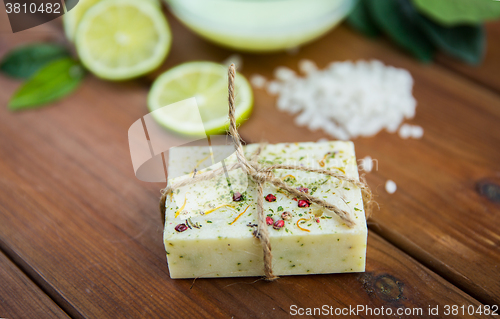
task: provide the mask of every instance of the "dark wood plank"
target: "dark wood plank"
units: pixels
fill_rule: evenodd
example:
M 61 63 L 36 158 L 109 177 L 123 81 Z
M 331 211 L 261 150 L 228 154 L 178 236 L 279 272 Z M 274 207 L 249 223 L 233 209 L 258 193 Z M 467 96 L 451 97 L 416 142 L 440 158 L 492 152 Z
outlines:
M 410 122 L 423 126 L 426 132 L 422 140 L 402 140 L 396 135 L 382 133 L 372 138 L 362 138 L 355 140 L 358 157 L 370 155 L 379 161 L 380 170 L 370 175 L 368 181 L 377 189 L 382 210 L 374 216 L 377 228 L 388 238 L 411 254 L 485 302 L 499 302 L 500 288 L 500 276 L 493 265 L 500 264 L 499 239 L 495 231 L 500 225 L 499 206 L 478 194 L 476 184 L 484 179 L 494 179 L 498 176 L 500 152 L 499 144 L 500 140 L 500 96 L 437 64 L 422 65 L 390 44 L 382 40 L 369 40 L 342 26 L 319 41 L 302 48 L 297 55 L 277 54 L 263 56 L 242 54 L 244 63 L 242 73 L 248 76 L 257 73 L 272 79 L 272 72 L 277 66 L 284 65 L 296 70 L 298 61 L 303 58 L 313 59 L 321 68 L 333 61 L 368 59 L 378 59 L 387 64 L 408 69 L 415 78 L 414 94 L 418 101 L 417 116 Z M 276 110 L 274 98 L 262 90 L 256 90 L 254 115 L 241 128 L 242 135 L 250 141 L 266 140 L 272 143 L 279 142 L 308 141 L 328 137 L 320 132 L 313 132 L 294 126 L 292 117 Z M 189 50 L 189 59 L 206 59 L 219 61 L 230 53 L 201 41 L 189 40 L 189 33 L 182 33 L 181 40 L 194 50 Z M 382 188 L 387 179 L 393 179 L 398 183 L 400 192 L 393 196 L 388 196 Z M 484 68 L 490 67 L 494 69 L 498 62 L 487 59 Z M 179 31 L 183 29 L 171 18 L 174 30 Z M 489 43 L 497 43 L 495 35 L 490 32 Z M 168 60 L 164 68 L 171 66 Z M 182 49 L 180 44 L 174 47 Z
M 477 193 L 476 183 L 484 179 L 496 179 L 500 170 L 500 129 L 500 99 L 498 95 L 437 65 L 422 65 L 382 41 L 370 41 L 344 27 L 340 27 L 322 40 L 301 49 L 300 54 L 291 57 L 285 54 L 270 56 L 265 58 L 245 56 L 243 73 L 247 75 L 258 73 L 272 78 L 272 69 L 281 64 L 297 70 L 298 59 L 307 58 L 316 61 L 320 67 L 325 67 L 329 62 L 341 60 L 378 59 L 388 64 L 409 69 L 415 80 L 414 94 L 418 102 L 417 115 L 411 122 L 420 125 L 426 130 L 422 140 L 402 140 L 396 135 L 383 132 L 372 138 L 357 138 L 355 142 L 358 159 L 368 155 L 378 160 L 379 170 L 368 175 L 369 184 L 375 189 L 381 209 L 373 218 L 378 230 L 385 237 L 459 286 L 485 302 L 498 303 L 500 294 L 500 274 L 494 265 L 500 264 L 500 240 L 497 230 L 500 226 L 500 206 Z M 277 110 L 274 106 L 275 99 L 259 89 L 256 93 L 256 108 L 252 117 L 241 129 L 242 136 L 253 141 L 264 139 L 272 143 L 316 140 L 327 136 L 321 132 L 311 132 L 306 129 L 295 126 L 292 117 Z M 386 179 L 393 179 L 398 185 L 398 192 L 391 196 L 383 190 Z
M 12 319 L 19 318 L 68 318 L 68 316 L 38 287 L 14 264 L 2 253 L 0 253 L 0 317 Z
M 500 21 L 486 23 L 486 29 L 488 41 L 487 44 L 487 49 L 484 60 L 480 65 L 471 66 L 443 54 L 438 54 L 436 61 L 450 69 L 467 77 L 483 86 L 487 87 L 497 92 L 500 92 L 500 65 L 500 40 Z
M 86 83 L 75 95 L 49 108 L 37 111 L 13 114 L 0 109 L 0 158 L 0 238 L 16 258 L 51 295 L 71 316 L 96 318 L 137 317 L 151 318 L 168 316 L 173 313 L 177 316 L 228 317 L 258 317 L 268 313 L 285 318 L 292 303 L 304 308 L 327 304 L 337 307 L 361 304 L 388 307 L 425 307 L 429 305 L 464 304 L 480 305 L 479 303 L 374 234 L 370 235 L 368 253 L 368 272 L 364 274 L 284 277 L 276 283 L 254 282 L 256 278 L 210 279 L 198 280 L 191 290 L 192 280 L 171 280 L 168 275 L 157 205 L 159 185 L 141 183 L 134 178 L 128 152 L 126 133 L 128 126 L 146 111 L 142 104 L 147 90 L 132 84 L 112 84 L 89 78 Z M 0 99 L 4 100 L 15 86 L 12 82 L 0 78 L 0 83 L 9 89 L 0 93 Z M 329 292 L 317 294 L 318 288 Z
M 230 316 L 255 317 L 279 308 L 288 309 L 292 301 L 307 308 L 323 302 L 335 305 L 387 305 L 387 296 L 373 288 L 373 279 L 386 274 L 402 281 L 407 295 L 397 301 L 407 306 L 478 303 L 374 234 L 369 237 L 368 275 L 348 275 L 289 277 L 272 284 L 260 282 L 249 285 L 254 279 L 199 280 L 191 291 L 191 280 L 169 280 L 161 238 L 161 227 L 157 206 L 160 184 L 141 183 L 134 178 L 128 150 L 127 128 L 145 113 L 147 88 L 140 82 L 108 83 L 89 77 L 84 85 L 72 96 L 45 109 L 15 114 L 0 110 L 0 239 L 16 260 L 72 315 L 78 317 L 164 317 L 168 314 L 213 317 Z M 498 168 L 498 132 L 492 130 L 498 122 L 497 96 L 456 76 L 447 70 L 436 65 L 423 67 L 383 42 L 371 42 L 342 27 L 319 41 L 305 47 L 294 57 L 286 54 L 260 55 L 244 55 L 244 74 L 260 73 L 269 77 L 276 66 L 285 65 L 295 68 L 300 58 L 312 58 L 322 67 L 332 60 L 376 58 L 393 65 L 410 69 L 416 80 L 415 94 L 420 103 L 415 121 L 426 129 L 424 140 L 404 142 L 395 136 L 383 133 L 373 138 L 355 140 L 359 156 L 370 155 L 379 160 L 380 171 L 369 175 L 370 184 L 376 188 L 388 178 L 394 179 L 400 188 L 394 196 L 388 196 L 380 188 L 379 199 L 382 209 L 374 218 L 375 230 L 486 302 L 495 301 L 498 294 L 498 275 L 493 266 L 498 264 L 498 237 L 494 231 L 498 226 L 498 207 L 475 194 L 473 185 L 477 179 L 494 175 Z M 272 142 L 315 140 L 325 135 L 295 127 L 291 117 L 278 112 L 273 106 L 274 100 L 262 91 L 256 91 L 255 115 L 240 129 L 246 139 L 256 141 L 265 138 Z M 174 35 L 173 49 L 164 67 L 195 59 L 222 60 L 231 53 L 198 39 L 171 18 Z M 3 106 L 19 83 L 0 77 L 0 100 Z M 328 294 L 317 294 L 318 287 L 328 290 Z
M 371 235 L 369 241 L 367 273 L 324 276 L 285 277 L 272 284 L 247 278 L 214 280 L 206 279 L 197 281 L 190 291 L 191 280 L 169 280 L 160 239 L 153 248 L 140 245 L 109 222 L 95 222 L 100 212 L 88 211 L 82 219 L 81 213 L 82 207 L 75 207 L 70 210 L 74 219 L 84 224 L 76 225 L 65 221 L 65 225 L 53 225 L 61 228 L 50 236 L 45 235 L 34 245 L 33 250 L 45 250 L 57 243 L 57 248 L 36 256 L 34 251 L 26 255 L 26 247 L 22 247 L 30 265 L 38 264 L 37 271 L 49 274 L 43 277 L 73 309 L 72 313 L 87 317 L 114 317 L 124 315 L 132 317 L 158 317 L 171 311 L 180 316 L 192 315 L 215 316 L 257 317 L 261 314 L 271 313 L 277 317 L 284 317 L 292 304 L 301 307 L 321 307 L 324 303 L 336 307 L 354 306 L 360 304 L 372 307 L 418 307 L 426 309 L 430 305 L 443 307 L 447 304 L 473 305 L 477 307 L 479 303 L 454 287 L 444 280 L 400 252 L 376 235 Z M 61 209 L 61 203 L 49 203 L 33 190 L 25 189 L 28 193 L 27 207 L 45 218 L 37 222 L 49 235 L 52 229 L 44 227 L 48 222 L 59 224 L 56 215 L 67 214 L 69 210 Z M 159 232 L 149 232 L 144 235 L 152 240 L 158 239 Z M 327 293 L 314 294 L 319 287 Z M 162 252 L 152 255 L 149 248 Z M 157 219 L 154 215 L 149 224 L 155 224 Z M 35 233 L 22 241 L 29 240 L 38 235 Z M 432 285 L 433 289 L 428 289 L 428 285 Z M 34 260 L 40 258 L 50 260 Z

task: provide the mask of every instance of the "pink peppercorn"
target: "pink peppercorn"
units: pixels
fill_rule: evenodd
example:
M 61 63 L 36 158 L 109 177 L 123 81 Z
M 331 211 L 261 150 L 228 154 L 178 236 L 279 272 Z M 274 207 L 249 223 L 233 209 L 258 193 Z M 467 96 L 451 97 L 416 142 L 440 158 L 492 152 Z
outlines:
M 175 228 L 176 231 L 179 232 L 183 232 L 188 229 L 188 225 L 187 227 L 185 224 L 181 223 L 182 224 L 178 224 Z
M 273 224 L 273 228 L 277 230 L 278 230 L 284 226 L 284 221 L 282 220 L 278 220 Z
M 285 220 L 289 220 L 293 217 L 292 216 L 290 212 L 283 212 L 281 215 L 282 219 Z
M 243 195 L 241 193 L 237 192 L 236 191 L 233 195 L 233 201 L 237 201 L 237 202 L 242 200 L 243 199 Z
M 265 197 L 266 201 L 271 202 L 272 202 L 276 201 L 276 197 L 272 194 L 269 194 Z
M 320 223 L 320 219 L 318 218 L 316 218 L 316 223 Z
M 298 203 L 298 207 L 300 207 L 305 208 L 310 206 L 310 202 L 306 200 L 299 200 Z
M 308 193 L 309 193 L 309 189 L 301 186 L 299 187 L 296 188 L 296 189 L 301 192 Z
M 267 218 L 266 216 L 266 221 L 267 225 L 273 225 L 274 221 L 274 220 L 273 218 L 268 216 Z

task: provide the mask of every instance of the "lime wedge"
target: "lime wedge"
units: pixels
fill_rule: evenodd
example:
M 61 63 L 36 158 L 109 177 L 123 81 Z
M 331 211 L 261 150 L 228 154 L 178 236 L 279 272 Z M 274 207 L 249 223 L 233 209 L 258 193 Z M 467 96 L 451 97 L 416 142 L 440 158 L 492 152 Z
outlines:
M 156 121 L 164 127 L 179 134 L 193 136 L 203 136 L 224 133 L 227 129 L 229 124 L 228 117 L 228 81 L 227 68 L 220 64 L 209 62 L 189 62 L 175 67 L 160 75 L 153 84 L 148 97 L 148 108 L 152 112 L 171 104 L 194 97 L 199 110 L 199 114 L 191 111 L 187 112 L 183 109 L 182 104 L 177 104 L 181 107 L 169 108 L 168 112 L 154 112 L 153 115 Z M 253 96 L 251 86 L 242 74 L 237 73 L 235 83 L 235 113 L 238 125 L 244 121 L 250 116 L 253 105 Z M 203 125 L 199 126 L 200 116 Z
M 97 3 L 102 0 L 79 0 L 76 6 L 67 12 L 63 15 L 63 23 L 64 29 L 66 36 L 70 41 L 74 41 L 76 31 L 79 24 L 83 16 L 87 10 Z M 149 0 L 157 6 L 160 7 L 160 3 L 159 0 Z
M 102 0 L 95 4 L 83 15 L 76 32 L 76 47 L 83 64 L 92 72 L 102 78 L 112 80 L 121 80 L 133 78 L 147 73 L 158 67 L 162 63 L 169 51 L 171 42 L 171 33 L 166 20 L 158 6 L 154 5 L 152 1 L 122 0 Z

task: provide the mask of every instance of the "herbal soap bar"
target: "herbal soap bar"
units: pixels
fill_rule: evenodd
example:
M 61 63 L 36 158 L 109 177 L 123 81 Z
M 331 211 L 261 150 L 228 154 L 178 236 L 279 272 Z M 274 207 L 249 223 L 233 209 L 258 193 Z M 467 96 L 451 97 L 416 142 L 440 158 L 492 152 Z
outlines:
M 170 276 L 174 278 L 252 276 L 264 276 L 262 247 L 255 235 L 257 220 L 257 185 L 240 169 L 229 169 L 237 160 L 234 154 L 223 161 L 199 170 L 193 169 L 213 157 L 216 146 L 211 149 L 196 147 L 179 147 L 170 149 L 168 170 L 169 176 L 179 176 L 168 180 L 172 183 L 201 174 L 205 174 L 224 165 L 228 169 L 220 176 L 176 189 L 167 197 L 166 204 L 164 238 Z M 324 174 L 295 170 L 275 169 L 274 174 L 290 186 L 331 203 L 351 214 L 354 226 L 348 227 L 335 213 L 303 200 L 299 199 L 268 183 L 264 185 L 264 207 L 273 255 L 272 264 L 274 274 L 281 275 L 360 272 L 365 270 L 367 230 L 361 191 L 358 187 Z M 332 141 L 317 143 L 293 143 L 266 145 L 256 160 L 263 166 L 278 164 L 302 165 L 341 173 L 359 180 L 353 142 Z M 244 147 L 245 156 L 250 159 L 259 145 L 251 144 Z

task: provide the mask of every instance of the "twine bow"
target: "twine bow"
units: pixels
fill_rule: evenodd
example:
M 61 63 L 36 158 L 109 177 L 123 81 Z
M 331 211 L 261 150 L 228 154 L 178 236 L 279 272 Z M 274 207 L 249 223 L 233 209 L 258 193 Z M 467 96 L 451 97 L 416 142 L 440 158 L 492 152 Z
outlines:
M 281 165 L 261 166 L 257 161 L 259 155 L 263 148 L 262 145 L 258 148 L 249 160 L 245 157 L 241 143 L 241 139 L 236 126 L 234 101 L 235 97 L 234 85 L 235 79 L 235 67 L 232 63 L 228 72 L 229 112 L 228 116 L 230 122 L 229 131 L 234 143 L 236 157 L 238 162 L 227 166 L 225 170 L 229 171 L 240 168 L 257 184 L 258 195 L 257 198 L 258 228 L 255 234 L 262 244 L 264 256 L 264 271 L 266 280 L 271 281 L 279 278 L 273 274 L 272 265 L 272 257 L 270 239 L 263 206 L 263 186 L 266 182 L 270 183 L 279 189 L 283 189 L 295 197 L 307 200 L 333 212 L 341 218 L 348 227 L 352 227 L 356 224 L 349 213 L 333 204 L 298 190 L 289 186 L 279 178 L 274 175 L 273 170 L 279 169 L 298 170 L 327 175 L 349 183 L 358 187 L 361 189 L 367 219 L 371 210 L 372 194 L 366 183 L 332 171 L 294 165 Z M 162 190 L 162 195 L 159 204 L 163 222 L 165 224 L 166 198 L 175 189 L 202 181 L 211 179 L 224 173 L 223 167 L 208 173 L 196 176 L 192 178 L 183 180 L 167 187 Z

